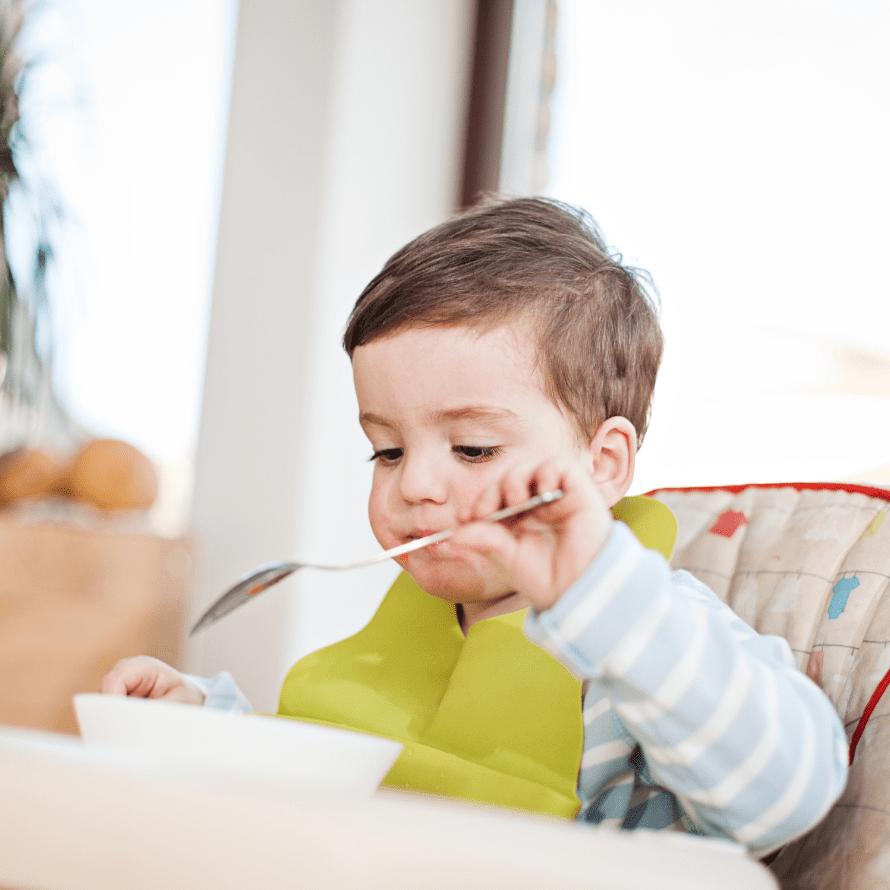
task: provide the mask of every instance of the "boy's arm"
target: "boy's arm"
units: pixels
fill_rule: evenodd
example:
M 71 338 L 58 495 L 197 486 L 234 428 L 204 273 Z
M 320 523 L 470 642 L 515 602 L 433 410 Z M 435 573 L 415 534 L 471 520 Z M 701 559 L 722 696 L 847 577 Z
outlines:
M 807 831 L 821 819 L 843 790 L 847 769 L 846 740 L 841 722 L 827 697 L 795 667 L 788 644 L 778 638 L 758 636 L 706 588 L 686 573 L 672 573 L 661 555 L 643 548 L 625 525 L 615 522 L 605 545 L 587 571 L 547 611 L 530 610 L 527 635 L 565 664 L 574 674 L 595 686 L 603 700 L 609 700 L 628 734 L 639 744 L 652 777 L 673 794 L 703 833 L 733 839 L 762 855 Z

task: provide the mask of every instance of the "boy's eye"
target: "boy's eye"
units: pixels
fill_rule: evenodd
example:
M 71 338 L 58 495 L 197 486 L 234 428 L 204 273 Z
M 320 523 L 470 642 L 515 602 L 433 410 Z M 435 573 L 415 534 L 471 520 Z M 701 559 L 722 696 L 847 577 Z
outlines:
M 403 450 L 398 448 L 378 449 L 371 456 L 370 460 L 386 464 L 395 462 L 403 455 Z
M 452 447 L 452 451 L 460 456 L 464 459 L 471 462 L 484 462 L 496 456 L 501 453 L 503 449 L 499 446 L 477 446 L 457 445 Z

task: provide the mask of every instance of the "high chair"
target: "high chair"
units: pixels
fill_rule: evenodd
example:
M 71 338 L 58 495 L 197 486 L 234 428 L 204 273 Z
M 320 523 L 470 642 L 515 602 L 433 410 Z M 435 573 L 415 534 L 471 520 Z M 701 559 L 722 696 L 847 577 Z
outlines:
M 890 676 L 890 491 L 848 484 L 791 483 L 655 490 L 648 494 L 669 506 L 678 521 L 678 538 L 671 562 L 674 569 L 686 569 L 711 587 L 741 618 L 761 633 L 780 635 L 788 641 L 802 671 L 821 684 L 838 711 L 847 731 L 851 767 L 846 791 L 814 831 L 783 848 L 769 866 L 786 890 L 853 890 L 890 888 L 890 695 L 884 695 Z

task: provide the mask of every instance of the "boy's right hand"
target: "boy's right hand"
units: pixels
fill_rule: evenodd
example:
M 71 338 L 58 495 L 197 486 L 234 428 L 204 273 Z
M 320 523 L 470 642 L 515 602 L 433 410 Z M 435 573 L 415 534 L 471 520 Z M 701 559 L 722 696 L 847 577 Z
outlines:
M 204 705 L 205 693 L 189 678 L 161 660 L 148 656 L 137 656 L 118 661 L 103 679 L 100 689 L 100 693 L 107 694 L 162 699 L 198 705 Z
M 599 553 L 611 532 L 612 516 L 591 474 L 572 461 L 552 459 L 539 464 L 527 463 L 516 465 L 477 498 L 468 522 L 456 531 L 451 539 L 453 547 L 466 546 L 485 554 L 499 567 L 509 589 L 521 594 L 526 602 L 541 611 L 551 608 L 567 589 L 578 580 Z M 564 497 L 506 522 L 493 523 L 480 521 L 498 509 L 519 504 L 536 494 L 560 488 Z

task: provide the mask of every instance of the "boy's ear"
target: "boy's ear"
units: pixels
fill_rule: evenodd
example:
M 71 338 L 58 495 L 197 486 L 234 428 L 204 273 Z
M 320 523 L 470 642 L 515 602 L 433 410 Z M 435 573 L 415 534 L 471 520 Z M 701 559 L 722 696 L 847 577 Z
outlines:
M 626 418 L 617 416 L 608 419 L 597 429 L 588 449 L 592 459 L 591 475 L 609 509 L 625 496 L 634 479 L 637 440 L 635 426 Z

